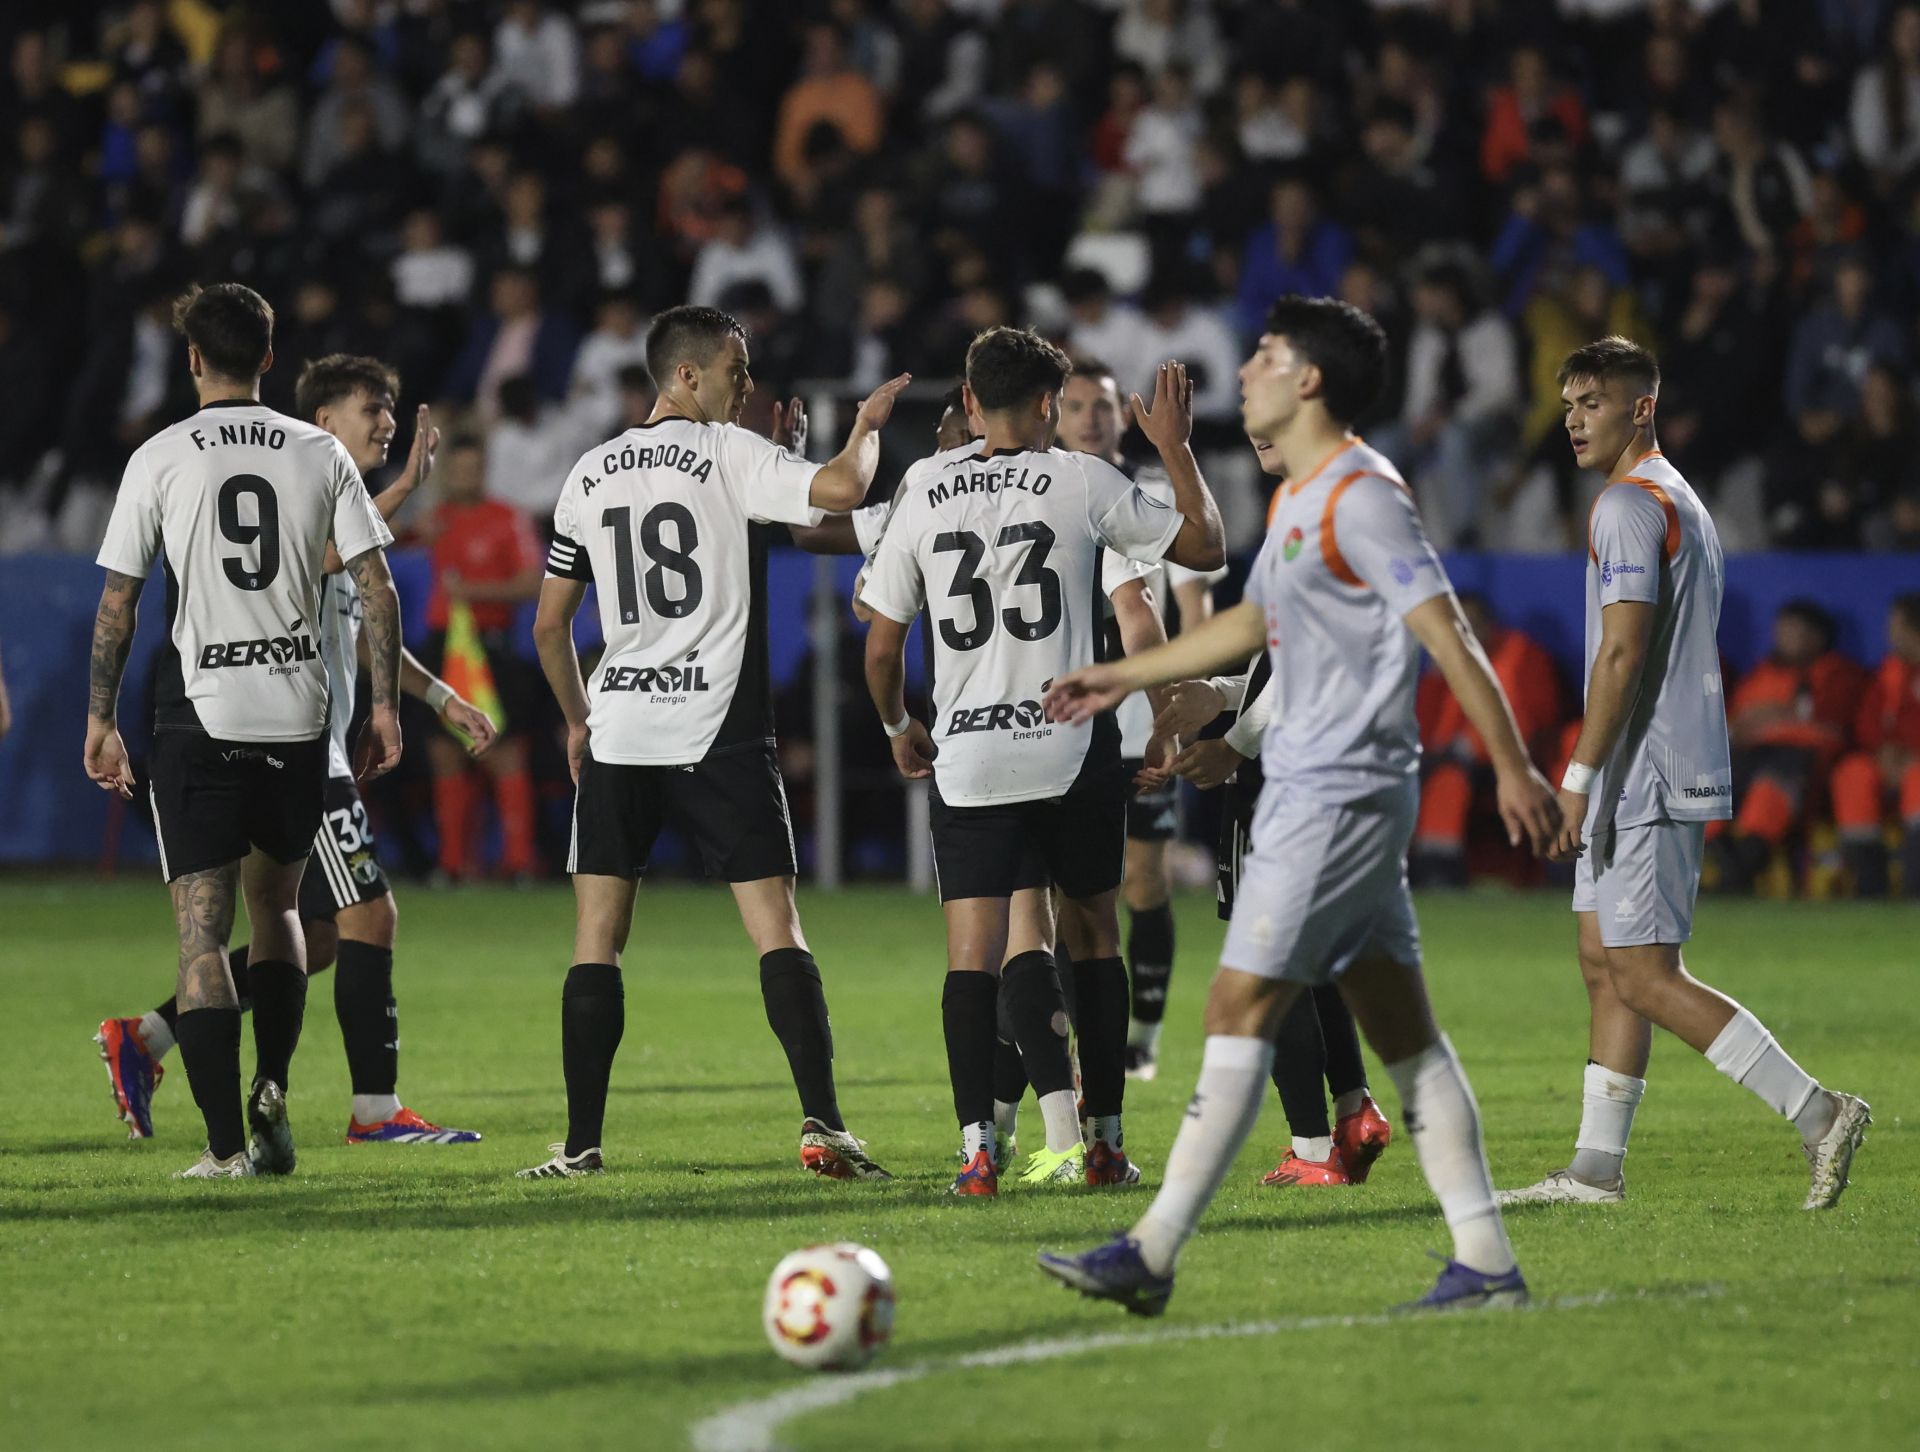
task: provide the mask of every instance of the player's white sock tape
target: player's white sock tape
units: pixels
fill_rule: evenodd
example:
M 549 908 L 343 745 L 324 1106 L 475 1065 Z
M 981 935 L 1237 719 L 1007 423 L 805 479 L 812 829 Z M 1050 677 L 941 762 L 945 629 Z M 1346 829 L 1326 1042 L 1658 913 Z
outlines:
M 1161 1190 L 1132 1233 L 1149 1268 L 1161 1275 L 1169 1272 L 1259 1117 L 1274 1056 L 1274 1044 L 1263 1038 L 1211 1035 L 1206 1039 L 1199 1080 L 1167 1163 Z
M 1082 1140 L 1076 1098 L 1072 1088 L 1059 1090 L 1040 1096 L 1038 1102 L 1044 1124 L 1048 1151 L 1057 1154 L 1069 1149 Z
M 1386 1066 L 1401 1098 L 1403 1120 L 1410 1133 L 1423 1174 L 1439 1202 L 1454 1239 L 1454 1259 L 1483 1273 L 1499 1276 L 1516 1265 L 1497 1206 L 1484 1151 L 1478 1110 L 1469 1083 L 1445 1035 L 1421 1054 Z
M 1816 1099 L 1821 1087 L 1780 1046 L 1763 1024 L 1744 1007 L 1736 1007 L 1735 1014 L 1706 1051 L 1706 1058 L 1720 1072 L 1757 1095 L 1776 1112 L 1796 1123 L 1812 1109 L 1812 1118 L 1830 1118 L 1824 1105 Z
M 139 1035 L 149 1054 L 156 1059 L 162 1059 L 175 1045 L 176 1041 L 174 1033 L 164 1018 L 158 1012 L 150 1011 L 143 1015 L 140 1022 Z
M 1585 1066 L 1583 1086 L 1583 1109 L 1571 1172 L 1589 1183 L 1612 1184 L 1620 1174 L 1634 1117 L 1647 1085 L 1645 1080 L 1619 1073 L 1594 1062 Z

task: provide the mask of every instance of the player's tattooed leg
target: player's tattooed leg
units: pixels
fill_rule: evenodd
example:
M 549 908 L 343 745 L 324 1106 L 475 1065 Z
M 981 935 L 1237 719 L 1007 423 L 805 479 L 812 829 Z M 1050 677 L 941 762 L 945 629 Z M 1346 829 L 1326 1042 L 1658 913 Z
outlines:
M 178 927 L 180 948 L 177 999 L 180 1012 L 206 1008 L 236 1008 L 238 1004 L 225 952 L 233 926 L 240 869 L 238 862 L 179 877 L 169 884 Z

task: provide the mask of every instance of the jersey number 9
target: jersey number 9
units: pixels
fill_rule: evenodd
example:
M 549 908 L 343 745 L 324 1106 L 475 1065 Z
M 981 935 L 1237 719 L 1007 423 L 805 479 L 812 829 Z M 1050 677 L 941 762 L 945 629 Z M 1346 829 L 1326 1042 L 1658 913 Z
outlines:
M 223 483 L 216 500 L 219 529 L 227 540 L 240 546 L 259 544 L 259 568 L 248 570 L 243 556 L 223 556 L 222 564 L 227 577 L 237 588 L 249 591 L 264 591 L 278 575 L 281 559 L 277 498 L 271 483 L 260 476 L 245 474 L 232 476 Z M 247 524 L 241 520 L 239 501 L 243 495 L 252 495 L 256 522 Z

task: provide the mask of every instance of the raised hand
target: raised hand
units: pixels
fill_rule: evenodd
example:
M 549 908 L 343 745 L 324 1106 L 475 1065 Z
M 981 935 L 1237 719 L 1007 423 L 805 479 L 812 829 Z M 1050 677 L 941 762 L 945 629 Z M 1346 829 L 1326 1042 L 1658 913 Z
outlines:
M 429 405 L 421 404 L 416 411 L 416 426 L 405 467 L 392 486 L 409 492 L 425 484 L 431 475 L 440 441 L 440 430 L 431 424 Z
M 1133 419 L 1145 437 L 1162 451 L 1176 449 L 1186 444 L 1191 435 L 1193 384 L 1183 364 L 1171 360 L 1161 364 L 1156 373 L 1153 404 L 1150 412 L 1137 393 L 1129 396 Z
M 796 454 L 805 455 L 809 424 L 803 400 L 796 396 L 784 405 L 777 402 L 773 405 L 770 435 L 772 441 Z
M 884 427 L 900 394 L 912 380 L 912 374 L 903 373 L 878 386 L 860 405 L 856 420 L 857 424 L 870 431 L 878 431 Z

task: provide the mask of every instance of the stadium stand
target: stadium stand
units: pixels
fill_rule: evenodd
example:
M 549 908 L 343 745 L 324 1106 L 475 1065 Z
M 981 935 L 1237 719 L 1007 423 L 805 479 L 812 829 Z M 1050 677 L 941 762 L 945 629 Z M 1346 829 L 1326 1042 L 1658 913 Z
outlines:
M 1558 697 L 1574 706 L 1578 595 L 1563 552 L 1581 549 L 1586 497 L 1558 436 L 1557 357 L 1607 331 L 1651 342 L 1665 360 L 1662 443 L 1708 498 L 1733 557 L 1723 646 L 1736 667 L 1759 665 L 1772 610 L 1801 595 L 1836 617 L 1839 652 L 1866 668 L 1888 653 L 1888 604 L 1919 578 L 1920 5 L 1889 0 L 1056 0 L 152 0 L 79 6 L 12 0 L 0 15 L 0 397 L 0 620 L 17 726 L 0 752 L 0 858 L 98 856 L 102 812 L 24 767 L 69 752 L 68 634 L 85 630 L 87 583 L 60 554 L 90 554 L 128 451 L 191 403 L 165 306 L 187 281 L 243 280 L 267 295 L 281 316 L 266 401 L 286 408 L 300 359 L 341 348 L 388 358 L 445 429 L 484 450 L 489 493 L 539 528 L 567 458 L 647 406 L 638 340 L 652 311 L 691 298 L 752 319 L 758 391 L 748 423 L 796 389 L 854 396 L 896 370 L 949 379 L 970 334 L 993 321 L 1029 322 L 1132 373 L 1174 350 L 1197 368 L 1203 453 L 1242 551 L 1258 536 L 1260 477 L 1239 445 L 1231 368 L 1275 292 L 1339 293 L 1377 313 L 1395 347 L 1396 383 L 1367 434 L 1408 469 L 1437 538 L 1464 551 L 1455 575 L 1558 662 Z M 1858 753 L 1880 749 L 1837 720 L 1807 770 L 1809 808 L 1845 797 L 1860 841 L 1875 797 Z M 381 794 L 387 836 L 416 869 L 437 861 L 425 753 Z M 564 768 L 539 718 L 528 745 L 543 812 L 564 799 Z M 809 575 L 796 561 L 775 568 L 798 621 Z M 417 628 L 428 578 L 423 564 L 401 584 Z M 807 648 L 798 634 L 775 648 L 786 682 Z M 397 523 L 421 536 L 434 504 L 411 503 Z

